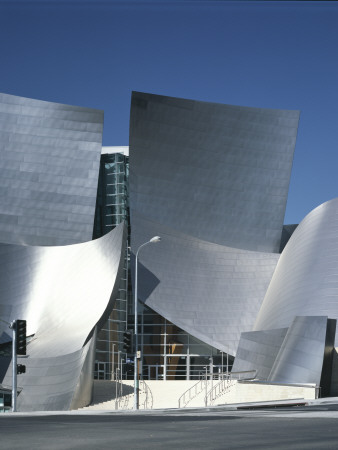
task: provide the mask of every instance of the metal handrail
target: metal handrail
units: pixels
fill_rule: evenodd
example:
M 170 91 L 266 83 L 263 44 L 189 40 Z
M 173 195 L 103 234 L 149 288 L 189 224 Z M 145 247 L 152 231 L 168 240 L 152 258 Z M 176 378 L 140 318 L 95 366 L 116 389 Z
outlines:
M 191 387 L 184 392 L 179 398 L 178 402 L 178 406 L 179 408 L 183 408 L 194 398 L 205 389 L 205 385 L 206 381 L 205 378 L 200 380 Z M 189 396 L 187 400 L 186 397 L 188 394 L 189 394 Z M 194 395 L 192 396 L 193 391 Z
M 153 396 L 152 392 L 150 388 L 144 380 L 142 380 L 141 383 L 143 387 L 145 394 L 145 400 L 142 405 L 144 409 L 152 409 L 153 407 Z
M 257 374 L 257 370 L 255 369 L 246 371 L 231 372 L 229 373 L 230 377 L 230 379 L 235 380 L 246 380 L 255 379 Z M 249 374 L 251 374 L 254 376 L 249 376 Z
M 211 389 L 207 394 L 205 398 L 205 405 L 213 405 L 213 404 L 216 399 L 224 394 L 229 391 L 231 387 L 235 385 L 235 381 L 238 381 L 236 380 L 232 380 L 229 378 L 224 378 Z
M 215 379 L 222 380 L 218 383 L 206 394 L 205 399 L 205 405 L 207 405 L 208 394 L 218 387 L 216 386 L 226 380 L 244 380 L 255 379 L 258 370 L 249 370 L 251 371 L 230 372 L 211 374 L 206 376 L 184 392 L 179 398 L 178 403 L 178 407 L 182 408 L 186 407 L 189 402 L 204 390 L 208 390 L 207 389 L 208 380 Z
M 205 406 L 212 405 L 217 398 L 229 391 L 231 387 L 236 383 L 233 382 L 240 380 L 251 380 L 255 378 L 257 374 L 257 370 L 253 369 L 255 370 L 233 372 L 224 374 L 221 374 L 226 376 L 222 377 L 221 381 L 214 386 L 205 396 Z

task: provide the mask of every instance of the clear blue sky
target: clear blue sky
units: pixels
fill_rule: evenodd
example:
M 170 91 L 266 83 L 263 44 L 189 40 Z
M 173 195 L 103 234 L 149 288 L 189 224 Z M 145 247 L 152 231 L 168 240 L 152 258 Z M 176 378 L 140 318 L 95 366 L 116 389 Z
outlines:
M 131 91 L 135 90 L 199 100 L 248 106 L 302 110 L 290 187 L 285 223 L 297 223 L 316 206 L 338 195 L 338 2 L 276 2 L 176 1 L 64 1 L 0 1 L 0 92 L 58 102 L 97 108 L 105 110 L 104 145 L 128 145 L 129 112 Z

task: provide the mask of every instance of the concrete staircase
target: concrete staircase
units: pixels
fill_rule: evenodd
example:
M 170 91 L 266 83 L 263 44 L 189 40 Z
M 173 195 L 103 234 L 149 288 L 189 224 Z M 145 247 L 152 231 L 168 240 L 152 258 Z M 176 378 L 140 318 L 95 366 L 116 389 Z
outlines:
M 119 382 L 104 380 L 94 380 L 93 399 L 90 405 L 80 409 L 83 410 L 125 410 L 133 408 L 134 398 L 133 391 L 134 393 L 133 382 L 127 382 L 123 381 L 122 386 Z M 152 404 L 148 393 L 147 397 L 146 388 L 141 381 L 140 386 L 139 401 L 140 405 L 140 409 L 145 409 L 145 405 L 151 408 Z M 148 405 L 145 404 L 148 396 Z
M 140 394 L 139 399 L 140 409 L 178 408 L 179 400 L 182 394 L 196 384 L 196 380 L 190 381 L 177 381 L 147 380 L 146 385 L 140 380 Z M 95 380 L 94 385 L 93 400 L 91 404 L 81 410 L 113 410 L 117 409 L 122 410 L 133 409 L 134 400 L 133 391 L 133 380 L 124 380 L 122 386 L 122 395 L 117 394 L 116 400 L 116 391 L 120 388 L 119 384 L 112 381 L 101 381 Z M 186 407 L 199 407 L 205 405 L 205 384 L 200 391 L 191 393 L 191 398 Z M 208 381 L 207 389 L 209 390 L 212 385 Z
M 190 394 L 186 393 L 186 399 L 181 403 L 181 407 L 204 407 L 206 391 L 210 394 L 208 398 L 208 406 L 215 406 L 224 404 L 266 401 L 274 401 L 296 399 L 311 399 L 316 398 L 316 390 L 315 385 L 284 385 L 270 384 L 262 382 L 239 382 L 236 380 L 232 380 L 219 389 L 213 390 L 211 396 L 211 383 L 209 379 L 206 390 L 203 382 L 196 390 L 196 380 L 192 381 L 178 381 L 148 380 L 146 383 L 140 382 L 140 409 L 149 409 L 178 408 L 179 399 L 188 389 L 192 388 Z M 123 381 L 122 390 L 122 394 L 116 400 L 116 385 L 114 381 L 98 381 L 94 380 L 94 394 L 92 404 L 81 410 L 122 410 L 133 409 L 134 400 L 133 391 L 133 380 Z M 213 380 L 213 387 L 217 387 L 217 380 Z M 148 403 L 145 402 L 147 397 Z

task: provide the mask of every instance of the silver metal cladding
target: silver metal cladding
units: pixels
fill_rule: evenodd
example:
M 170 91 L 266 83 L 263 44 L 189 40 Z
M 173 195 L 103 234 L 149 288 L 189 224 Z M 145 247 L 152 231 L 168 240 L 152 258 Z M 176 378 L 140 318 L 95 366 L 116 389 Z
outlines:
M 92 237 L 100 156 L 102 145 L 103 111 L 36 100 L 4 94 L 0 95 L 0 242 L 5 243 L 32 245 L 62 245 L 88 241 Z
M 154 248 L 147 248 L 142 255 L 143 273 L 139 280 L 139 296 L 142 301 L 169 320 L 194 336 L 221 350 L 235 354 L 241 331 L 251 331 L 278 259 L 283 222 L 299 117 L 299 111 L 269 110 L 201 102 L 134 92 L 132 96 L 130 127 L 130 169 L 131 241 L 132 251 L 156 233 L 162 237 L 161 246 Z

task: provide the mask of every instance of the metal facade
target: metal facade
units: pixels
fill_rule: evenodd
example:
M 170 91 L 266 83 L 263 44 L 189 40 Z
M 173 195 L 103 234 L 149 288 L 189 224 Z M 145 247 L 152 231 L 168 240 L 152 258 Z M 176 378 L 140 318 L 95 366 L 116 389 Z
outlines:
M 149 219 L 205 241 L 247 250 L 279 253 L 280 242 L 299 117 L 299 111 L 274 110 L 215 104 L 134 92 L 132 96 L 130 127 L 130 163 L 131 175 L 130 186 L 131 208 Z
M 119 280 L 123 267 L 127 233 L 126 226 L 122 224 L 102 238 L 91 241 L 93 228 L 102 140 L 103 111 L 58 104 L 0 94 L 0 285 L 1 289 L 0 310 L 0 343 L 11 343 L 11 333 L 4 321 L 27 319 L 28 357 L 18 361 L 26 365 L 26 373 L 18 376 L 18 385 L 22 390 L 18 399 L 18 410 L 66 410 L 90 403 L 93 378 L 96 328 L 100 328 L 112 309 L 119 287 Z M 4 357 L 1 362 L 1 382 L 11 385 L 11 368 Z
M 328 328 L 334 335 L 335 327 L 326 316 L 296 316 L 292 321 L 289 328 L 257 331 L 242 334 L 238 348 L 233 370 L 237 371 L 256 370 L 258 379 L 274 383 L 310 383 L 320 386 L 324 374 L 327 379 L 326 384 L 329 385 L 331 380 L 331 371 L 333 344 L 333 339 L 328 339 Z M 323 362 L 328 361 L 330 366 L 324 369 Z
M 240 339 L 236 354 L 236 356 L 232 370 L 235 372 L 246 371 L 257 371 L 256 378 L 260 380 L 267 380 L 271 372 L 271 371 L 286 335 L 288 328 L 282 328 L 282 329 L 247 332 L 242 333 Z
M 268 380 L 272 382 L 284 383 L 313 383 L 319 386 L 320 382 L 324 358 L 327 324 L 327 317 L 321 316 L 319 317 L 313 316 L 311 317 L 295 317 L 290 326 L 269 376 Z
M 338 319 L 338 302 L 336 301 L 338 286 L 337 272 L 338 248 L 337 218 L 338 214 L 338 199 L 334 199 L 321 205 L 308 214 L 298 226 L 292 235 L 280 258 L 255 324 L 254 330 L 270 329 L 290 326 L 294 316 L 300 315 L 313 316 L 327 316 L 332 319 Z M 338 342 L 336 337 L 336 347 Z
M 122 224 L 102 238 L 90 242 L 58 247 L 35 247 L 6 244 L 0 246 L 0 283 L 3 294 L 0 309 L 1 318 L 9 322 L 17 318 L 25 318 L 27 322 L 27 332 L 32 338 L 28 345 L 29 357 L 22 362 L 27 366 L 27 372 L 19 378 L 19 386 L 23 387 L 24 396 L 18 398 L 18 408 L 23 400 L 25 405 L 30 404 L 30 409 L 68 409 L 75 393 L 69 387 L 85 381 L 87 377 L 93 378 L 93 365 L 88 365 L 88 372 L 80 376 L 89 349 L 84 350 L 84 346 L 91 337 L 96 325 L 102 325 L 111 310 L 118 291 L 120 273 L 123 267 L 126 236 L 126 227 Z M 8 328 L 2 321 L 1 328 L 2 343 L 11 338 Z M 47 401 L 53 390 L 54 406 L 50 401 L 42 408 L 41 399 L 44 395 Z M 36 405 L 35 397 L 38 390 L 42 396 Z M 10 380 L 10 368 L 3 382 Z M 63 386 L 58 394 L 56 391 L 58 386 Z M 68 395 L 63 391 L 67 387 Z M 40 362 L 42 370 L 38 371 Z M 54 388 L 50 391 L 51 384 Z
M 145 248 L 140 256 L 143 272 L 139 279 L 140 299 L 153 309 L 194 336 L 221 350 L 235 354 L 241 331 L 251 331 L 278 259 L 288 187 L 299 118 L 299 111 L 270 110 L 206 103 L 134 92 L 132 98 L 130 129 L 130 181 L 131 237 L 132 252 L 154 235 L 160 235 L 163 239 L 159 245 Z
M 279 257 L 277 254 L 240 250 L 207 242 L 179 233 L 160 224 L 143 219 L 134 213 L 135 226 L 131 229 L 135 248 L 143 242 L 155 235 L 161 235 L 162 241 L 157 245 L 149 245 L 140 253 L 139 282 L 138 296 L 143 302 L 173 323 L 204 342 L 225 352 L 235 355 L 241 332 L 251 330 L 268 286 Z
M 0 242 L 33 245 L 62 245 L 88 241 L 92 238 L 98 175 L 102 143 L 103 111 L 30 99 L 0 93 Z

